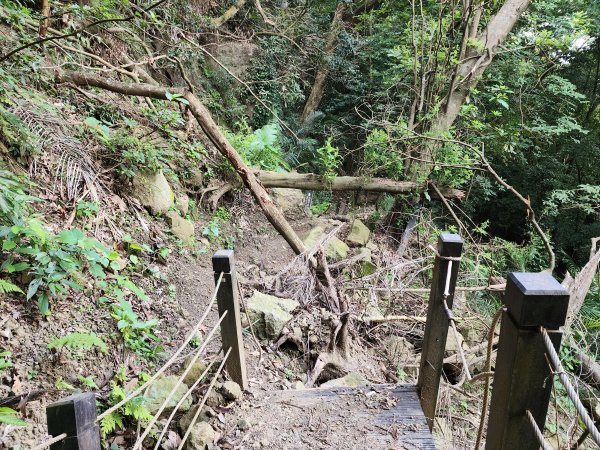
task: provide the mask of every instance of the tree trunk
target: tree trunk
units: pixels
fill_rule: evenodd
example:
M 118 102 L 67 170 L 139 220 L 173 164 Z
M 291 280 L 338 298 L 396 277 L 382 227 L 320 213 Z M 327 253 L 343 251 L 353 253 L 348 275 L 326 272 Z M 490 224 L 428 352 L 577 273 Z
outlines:
M 44 18 L 40 22 L 39 33 L 39 37 L 42 38 L 46 37 L 49 26 L 49 22 L 50 10 L 49 0 L 42 0 L 41 5 L 41 14 Z
M 328 60 L 334 53 L 337 41 L 337 37 L 342 23 L 342 18 L 346 8 L 345 3 L 341 2 L 337 5 L 331 27 L 327 36 L 323 53 L 323 60 L 318 68 L 312 88 L 301 116 L 301 121 L 304 122 L 310 115 L 316 111 L 322 99 L 325 87 L 325 83 L 329 72 L 329 64 Z
M 247 167 L 237 152 L 221 132 L 210 113 L 194 94 L 180 88 L 172 88 L 166 89 L 160 86 L 148 84 L 132 84 L 119 82 L 102 77 L 75 72 L 57 71 L 55 75 L 56 80 L 60 82 L 70 82 L 80 86 L 92 86 L 126 95 L 149 97 L 158 99 L 167 100 L 167 93 L 183 95 L 189 103 L 189 108 L 203 130 L 220 152 L 230 163 L 259 204 L 268 220 L 284 238 L 298 255 L 306 250 L 304 244 L 289 224 L 281 212 L 276 206 L 265 189 L 256 177 L 252 170 Z
M 243 7 L 247 0 L 238 0 L 235 4 L 229 7 L 223 15 L 217 18 L 212 20 L 212 25 L 214 28 L 218 28 L 226 22 L 235 16 L 239 10 Z
M 498 49 L 528 6 L 531 0 L 506 0 L 495 16 L 491 18 L 485 29 L 477 35 L 469 36 L 471 33 L 475 34 L 481 13 L 479 7 L 475 10 L 473 21 L 465 27 L 465 33 L 471 42 L 474 38 L 482 45 L 481 49 L 475 48 L 472 43 L 465 40 L 466 48 L 460 62 L 455 67 L 450 86 L 437 115 L 433 120 L 429 128 L 429 134 L 435 137 L 440 137 L 450 130 L 471 90 L 477 85 L 479 79 L 491 62 Z M 420 161 L 432 161 L 435 151 L 439 146 L 439 142 L 431 140 L 419 148 L 417 156 Z M 426 178 L 428 174 L 427 163 L 414 161 L 410 165 L 409 174 L 411 179 L 415 180 Z
M 294 173 L 285 173 L 262 171 L 255 171 L 258 178 L 265 187 L 269 187 L 290 188 L 308 190 L 349 191 L 363 191 L 397 193 L 404 193 L 416 190 L 420 185 L 415 182 L 407 181 L 396 181 L 384 178 L 366 178 L 346 176 L 338 176 L 330 181 L 326 181 L 319 175 L 311 173 L 304 174 Z M 459 190 L 446 187 L 438 188 L 443 195 L 447 198 L 460 199 L 464 197 L 464 192 Z M 436 196 L 436 192 L 432 190 L 431 195 Z
M 569 306 L 565 328 L 569 328 L 577 317 L 588 293 L 600 263 L 600 248 L 597 247 L 600 237 L 592 239 L 591 244 L 590 257 L 588 262 L 570 283 L 568 287 L 570 294 Z

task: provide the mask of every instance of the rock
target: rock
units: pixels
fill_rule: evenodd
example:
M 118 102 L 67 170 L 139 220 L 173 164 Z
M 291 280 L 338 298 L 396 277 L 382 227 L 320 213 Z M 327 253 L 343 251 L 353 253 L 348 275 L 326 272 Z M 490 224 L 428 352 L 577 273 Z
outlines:
M 166 214 L 169 221 L 172 233 L 178 238 L 188 244 L 192 242 L 194 237 L 194 224 L 190 221 L 180 216 L 175 212 L 170 211 Z
M 184 218 L 187 214 L 189 210 L 189 197 L 185 194 L 180 194 L 176 199 L 176 204 L 178 209 Z
M 305 386 L 303 382 L 298 380 L 293 385 L 293 389 L 298 390 L 306 389 L 305 388 Z
M 215 57 L 215 59 L 219 61 L 232 72 L 235 76 L 244 80 L 246 72 L 251 66 L 252 62 L 260 51 L 260 47 L 255 44 L 245 41 L 231 40 L 233 41 L 222 41 L 217 44 L 213 44 L 209 47 L 211 52 Z M 209 57 L 206 63 L 216 71 L 222 71 L 222 68 Z
M 347 238 L 346 237 L 346 242 L 352 247 L 358 247 L 365 246 L 369 239 L 370 235 L 370 231 L 368 227 L 361 221 L 359 219 L 355 219 L 352 224 L 351 230 Z
M 358 372 L 350 372 L 345 376 L 341 378 L 330 380 L 320 385 L 324 388 L 337 387 L 353 387 L 370 384 L 368 380 L 364 376 Z
M 260 339 L 272 339 L 278 337 L 286 323 L 292 319 L 291 312 L 300 306 L 298 302 L 291 299 L 281 298 L 254 291 L 252 297 L 248 300 L 247 307 L 254 331 Z
M 209 406 L 213 407 L 217 407 L 225 403 L 225 399 L 222 394 L 215 389 L 212 389 L 207 398 L 206 403 Z
M 204 173 L 200 170 L 196 168 L 191 168 L 189 171 L 189 177 L 185 180 L 186 184 L 193 188 L 201 188 L 205 185 L 203 184 L 204 180 Z
M 250 427 L 251 429 L 252 424 L 249 420 L 245 419 L 240 419 L 237 423 L 237 428 L 242 431 L 247 431 Z
M 334 261 L 338 261 L 347 257 L 349 249 L 348 245 L 333 235 L 327 242 L 325 246 L 325 251 L 328 258 Z M 322 226 L 317 226 L 310 231 L 308 235 L 304 239 L 304 243 L 308 248 L 312 248 L 326 235 L 325 230 Z
M 293 212 L 304 211 L 305 201 L 304 193 L 300 189 L 280 188 L 272 188 L 272 197 L 277 206 L 284 212 Z
M 385 347 L 386 353 L 389 359 L 394 366 L 404 363 L 411 359 L 414 353 L 414 347 L 406 338 L 398 336 L 390 336 L 385 343 Z
M 185 414 L 180 418 L 178 424 L 178 428 L 181 433 L 185 433 L 189 427 L 194 416 L 198 410 L 199 405 L 197 403 Z M 197 420 L 200 421 L 208 422 L 211 418 L 216 416 L 215 411 L 211 407 L 204 405 L 199 415 Z
M 448 331 L 446 346 L 446 352 L 452 354 L 457 352 L 460 345 L 464 351 L 468 350 L 468 346 L 464 343 L 464 339 L 460 332 L 458 334 L 458 345 L 454 333 L 450 327 Z
M 206 369 L 208 366 L 198 359 L 192 366 L 183 381 L 189 386 L 193 385 Z M 182 373 L 189 366 L 193 358 L 192 355 L 186 359 L 184 363 Z
M 133 190 L 132 194 L 136 198 L 147 208 L 154 214 L 163 214 L 168 212 L 174 202 L 174 195 L 172 190 L 162 171 L 158 171 L 155 173 L 137 173 L 133 179 Z
M 170 376 L 162 377 L 153 382 L 145 395 L 144 406 L 153 414 L 155 414 L 168 397 L 171 391 L 178 381 L 178 376 L 172 375 Z M 171 399 L 163 412 L 170 412 L 183 397 L 186 393 L 188 389 L 187 385 L 182 382 L 177 388 Z M 188 396 L 182 403 L 179 409 L 181 411 L 186 411 L 191 407 L 192 399 Z
M 371 250 L 367 248 L 361 248 L 359 254 L 356 256 L 360 258 L 357 263 L 357 266 L 359 270 L 359 274 L 362 276 L 367 276 L 373 274 L 377 270 L 377 266 L 373 263 L 371 254 Z
M 208 446 L 213 444 L 216 434 L 212 427 L 206 422 L 198 422 L 191 427 L 191 431 L 187 441 L 186 440 L 185 449 L 188 450 L 205 450 Z
M 234 401 L 243 398 L 243 393 L 241 387 L 237 383 L 233 381 L 225 381 L 220 387 L 219 392 L 223 395 L 225 399 Z

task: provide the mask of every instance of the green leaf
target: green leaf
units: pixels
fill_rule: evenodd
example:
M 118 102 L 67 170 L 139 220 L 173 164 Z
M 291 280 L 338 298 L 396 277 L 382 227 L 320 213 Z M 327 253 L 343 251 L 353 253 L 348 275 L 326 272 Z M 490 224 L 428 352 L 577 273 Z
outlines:
M 49 309 L 49 299 L 47 293 L 44 292 L 39 296 L 38 301 L 38 306 L 41 314 L 45 316 L 49 315 L 50 314 Z
M 28 289 L 26 297 L 27 300 L 31 299 L 37 292 L 42 282 L 42 278 L 35 278 L 35 279 L 31 281 L 28 287 Z
M 4 424 L 22 427 L 28 426 L 28 423 L 21 419 L 17 418 L 18 412 L 10 408 L 6 407 L 0 407 L 0 423 L 4 423 Z
M 10 240 L 7 240 L 3 242 L 2 246 L 2 250 L 11 250 L 16 247 L 16 243 Z
M 81 240 L 85 238 L 84 234 L 81 230 L 77 229 L 71 229 L 69 230 L 63 230 L 57 237 L 58 241 L 66 244 L 75 245 Z

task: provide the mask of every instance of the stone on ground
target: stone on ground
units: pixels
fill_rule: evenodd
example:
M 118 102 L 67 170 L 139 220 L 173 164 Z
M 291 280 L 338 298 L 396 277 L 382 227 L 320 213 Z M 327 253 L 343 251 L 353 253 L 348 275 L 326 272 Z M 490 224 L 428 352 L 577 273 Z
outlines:
M 305 201 L 304 193 L 300 189 L 282 188 L 272 188 L 272 197 L 277 206 L 284 212 L 295 212 L 304 211 Z
M 178 426 L 179 431 L 183 434 L 186 432 L 190 425 L 193 418 L 198 410 L 199 405 L 197 403 L 185 414 L 179 419 Z M 199 415 L 197 420 L 200 421 L 208 422 L 211 418 L 216 416 L 215 411 L 209 406 L 204 405 Z
M 154 173 L 137 173 L 133 179 L 133 197 L 137 198 L 140 202 L 154 214 L 166 214 L 174 203 L 174 194 L 169 184 L 162 171 L 158 171 Z
M 339 387 L 355 387 L 370 384 L 370 383 L 363 375 L 358 372 L 350 372 L 345 376 L 341 378 L 330 380 L 320 385 L 320 387 L 324 388 Z
M 184 379 L 184 383 L 190 386 L 195 383 L 198 378 L 203 374 L 207 367 L 205 363 L 197 359 L 192 365 L 192 366 L 186 375 Z M 185 361 L 183 366 L 182 373 L 186 370 L 192 361 L 194 357 L 190 356 Z
M 333 235 L 327 242 L 325 246 L 325 251 L 326 255 L 330 260 L 337 261 L 341 260 L 347 257 L 349 249 L 348 245 Z M 318 242 L 324 238 L 326 234 L 324 228 L 320 226 L 317 226 L 310 231 L 303 241 L 306 247 L 313 248 Z
M 150 387 L 145 395 L 144 405 L 149 410 L 151 414 L 155 414 L 158 411 L 169 395 L 171 391 L 177 383 L 179 377 L 175 375 L 158 378 Z M 187 384 L 181 383 L 178 386 L 163 412 L 164 413 L 170 413 L 187 392 L 188 388 Z M 188 396 L 182 403 L 179 409 L 181 411 L 186 411 L 191 407 L 192 399 Z
M 291 299 L 281 298 L 255 291 L 247 304 L 248 314 L 252 323 L 252 327 L 258 338 L 267 340 L 278 337 L 286 323 L 292 319 L 291 312 L 300 306 L 298 302 Z
M 367 248 L 361 248 L 357 256 L 360 258 L 357 263 L 359 271 L 361 276 L 367 276 L 373 274 L 377 269 L 376 263 L 373 263 L 371 250 Z
M 182 216 L 186 216 L 189 210 L 189 197 L 185 194 L 180 194 L 176 199 L 176 205 Z
M 448 353 L 456 353 L 459 347 L 466 351 L 468 347 L 464 341 L 464 339 L 460 332 L 458 334 L 458 343 L 455 337 L 454 333 L 450 327 L 448 331 L 446 346 L 445 351 Z
M 351 230 L 346 240 L 349 246 L 354 247 L 358 247 L 365 246 L 369 239 L 370 235 L 370 231 L 368 227 L 361 221 L 359 219 L 355 219 L 352 224 Z
M 243 394 L 241 387 L 237 383 L 233 381 L 226 381 L 220 386 L 219 391 L 225 398 L 225 399 L 234 401 L 242 398 Z
M 409 360 L 411 360 L 414 353 L 414 348 L 413 344 L 409 342 L 406 338 L 398 336 L 390 336 L 385 343 L 385 347 L 386 353 L 391 363 L 395 365 L 405 363 Z
M 215 438 L 216 434 L 213 428 L 206 422 L 198 422 L 192 426 L 191 432 L 185 445 L 185 450 L 206 450 L 208 446 L 212 445 Z
M 194 224 L 190 221 L 180 216 L 176 212 L 170 211 L 167 214 L 171 229 L 171 231 L 175 236 L 183 241 L 188 244 L 192 242 L 194 237 Z

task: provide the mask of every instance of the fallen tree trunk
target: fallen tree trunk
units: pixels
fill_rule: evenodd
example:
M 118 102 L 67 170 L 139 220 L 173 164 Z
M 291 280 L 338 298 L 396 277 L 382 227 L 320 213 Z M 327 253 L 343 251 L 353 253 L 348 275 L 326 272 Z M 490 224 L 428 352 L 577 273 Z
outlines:
M 141 83 L 133 84 L 120 82 L 103 77 L 75 72 L 57 70 L 55 74 L 55 79 L 60 82 L 68 82 L 80 86 L 91 86 L 126 95 L 139 96 L 167 100 L 167 94 L 178 94 L 184 97 L 189 103 L 190 110 L 202 129 L 219 151 L 230 163 L 259 204 L 268 220 L 277 230 L 297 254 L 304 252 L 307 248 L 289 224 L 281 212 L 276 206 L 263 186 L 258 180 L 252 170 L 247 167 L 235 149 L 228 141 L 219 129 L 208 110 L 193 93 L 180 88 L 171 88 L 167 89 L 161 86 Z
M 424 187 L 427 185 L 409 181 L 396 181 L 384 178 L 368 178 L 345 176 L 338 176 L 330 181 L 326 181 L 319 175 L 311 173 L 304 174 L 296 173 L 285 173 L 262 171 L 256 171 L 255 173 L 262 184 L 266 187 L 293 188 L 307 190 L 357 191 L 359 190 L 375 192 L 400 193 L 404 193 L 413 191 L 420 187 Z M 462 199 L 464 196 L 464 192 L 456 189 L 446 187 L 438 188 L 444 197 L 455 199 Z M 432 189 L 431 196 L 438 196 Z
M 599 391 L 600 391 L 600 364 L 581 350 L 577 349 L 575 353 L 575 357 L 577 361 L 576 365 L 577 367 L 575 373 L 584 381 L 589 385 Z

